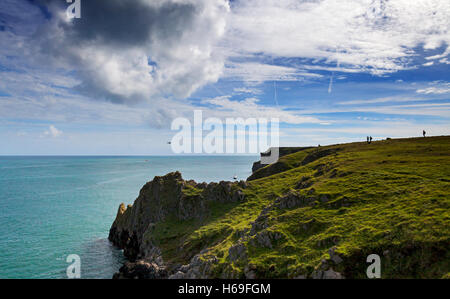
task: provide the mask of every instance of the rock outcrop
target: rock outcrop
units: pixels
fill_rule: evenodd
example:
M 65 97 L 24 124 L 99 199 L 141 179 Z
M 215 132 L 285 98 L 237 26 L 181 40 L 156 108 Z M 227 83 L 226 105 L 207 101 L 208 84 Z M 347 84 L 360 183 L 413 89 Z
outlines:
M 164 267 L 159 266 L 155 263 L 149 262 L 142 260 L 135 262 L 127 262 L 120 268 L 119 272 L 114 275 L 112 279 L 160 279 L 167 278 L 167 272 Z
M 265 165 L 260 162 L 262 161 L 256 161 L 258 162 L 254 162 L 252 168 L 252 172 L 255 172 L 261 168 L 263 168 Z
M 246 180 L 252 180 L 287 170 L 290 168 L 282 163 L 276 162 L 272 164 L 263 164 L 261 160 L 253 163 L 252 170 L 252 175 Z M 278 150 L 278 158 L 280 158 L 297 152 L 306 150 L 312 147 L 279 147 Z M 265 171 L 259 172 L 259 170 L 267 166 L 269 167 Z M 261 153 L 261 157 L 270 153 L 270 148 L 269 151 L 264 153 Z
M 208 203 L 215 202 L 242 202 L 246 199 L 242 190 L 247 187 L 244 181 L 239 182 L 199 183 L 183 180 L 180 172 L 174 172 L 163 176 L 158 176 L 144 185 L 133 205 L 126 206 L 122 203 L 119 207 L 116 218 L 110 229 L 109 240 L 116 246 L 124 250 L 124 255 L 130 262 L 126 263 L 114 277 L 119 278 L 164 278 L 169 276 L 165 269 L 167 265 L 163 261 L 161 249 L 153 243 L 151 237 L 155 226 L 171 217 L 180 221 L 205 218 L 210 212 Z M 191 269 L 200 265 L 198 257 L 193 257 Z M 196 277 L 198 273 L 192 270 L 179 273 L 188 273 L 192 277 Z
M 212 269 L 218 262 L 218 256 L 208 254 L 208 249 L 200 250 L 190 258 L 187 264 L 182 265 L 164 261 L 162 249 L 152 242 L 152 238 L 156 226 L 169 218 L 178 221 L 201 220 L 210 215 L 210 203 L 241 203 L 245 201 L 245 195 L 244 191 L 247 187 L 247 182 L 242 181 L 238 182 L 200 183 L 184 180 L 179 172 L 175 172 L 162 176 L 158 176 L 144 185 L 133 205 L 126 206 L 122 203 L 119 207 L 116 218 L 110 230 L 109 239 L 113 244 L 124 250 L 124 254 L 128 260 L 113 277 L 117 279 L 177 279 L 210 278 Z M 237 241 L 229 247 L 226 259 L 229 263 L 244 263 L 247 259 L 248 247 L 272 249 L 274 244 L 286 238 L 282 233 L 270 230 L 269 213 L 275 209 L 291 209 L 316 205 L 321 199 L 311 187 L 307 195 L 303 195 L 293 190 L 276 199 L 262 210 L 258 217 L 251 223 L 251 227 L 239 232 Z M 341 274 L 333 270 L 329 264 L 336 265 L 342 261 L 341 257 L 336 254 L 334 247 L 329 250 L 330 260 L 324 262 L 310 275 L 296 275 L 301 278 L 343 278 Z M 250 279 L 261 277 L 255 265 L 245 265 L 244 277 Z M 225 278 L 237 278 L 241 277 L 230 268 L 224 270 L 218 277 Z M 303 224 L 301 229 L 308 230 L 316 223 L 312 220 Z M 310 185 L 310 177 L 301 178 L 302 188 Z

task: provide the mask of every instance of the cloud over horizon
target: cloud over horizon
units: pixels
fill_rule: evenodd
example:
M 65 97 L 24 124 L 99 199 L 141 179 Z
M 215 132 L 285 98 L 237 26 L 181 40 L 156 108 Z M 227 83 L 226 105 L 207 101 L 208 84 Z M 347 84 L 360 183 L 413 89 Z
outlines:
M 46 129 L 43 134 L 44 137 L 50 137 L 55 138 L 59 137 L 64 133 L 61 130 L 57 129 L 54 125 L 50 125 L 47 131 Z
M 82 17 L 78 19 L 68 20 L 65 13 L 65 5 L 59 5 L 54 1 L 46 1 L 52 17 L 40 26 L 34 37 L 34 42 L 46 60 L 66 69 L 73 69 L 82 80 L 81 84 L 77 86 L 77 90 L 95 99 L 101 98 L 116 102 L 133 102 L 161 97 L 186 97 L 199 87 L 211 82 L 217 81 L 222 70 L 223 58 L 214 51 L 214 44 L 225 32 L 225 15 L 229 9 L 226 0 L 189 0 L 167 1 L 137 0 L 131 5 L 129 1 L 117 0 L 102 1 L 98 0 L 82 1 Z
M 81 81 L 76 90 L 95 99 L 105 99 L 116 102 L 154 101 L 159 98 L 186 98 L 199 88 L 223 78 L 240 79 L 248 82 L 281 81 L 292 81 L 304 79 L 319 80 L 324 77 L 319 73 L 324 70 L 356 73 L 368 73 L 378 76 L 421 66 L 443 63 L 450 50 L 450 1 L 419 1 L 349 0 L 341 1 L 331 0 L 311 1 L 277 0 L 250 0 L 229 2 L 225 0 L 136 0 L 132 5 L 122 0 L 91 0 L 82 2 L 82 19 L 67 21 L 63 5 L 57 5 L 55 1 L 46 1 L 52 17 L 40 27 L 34 37 L 41 52 L 56 65 L 75 70 Z M 416 61 L 421 52 L 443 48 L 443 53 L 422 58 L 430 62 Z M 273 59 L 302 59 L 294 64 L 274 64 Z

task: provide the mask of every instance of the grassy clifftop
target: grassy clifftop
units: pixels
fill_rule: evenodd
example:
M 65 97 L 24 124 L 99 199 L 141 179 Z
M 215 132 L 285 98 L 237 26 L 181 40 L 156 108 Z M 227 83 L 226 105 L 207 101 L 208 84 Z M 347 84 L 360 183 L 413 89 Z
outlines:
M 285 278 L 303 277 L 312 278 L 331 278 L 335 277 L 366 278 L 366 256 L 375 253 L 381 257 L 382 278 L 442 278 L 450 274 L 450 137 L 428 137 L 379 141 L 370 143 L 353 143 L 306 149 L 280 158 L 278 165 L 270 165 L 258 170 L 243 188 L 236 186 L 242 193 L 244 200 L 227 202 L 211 201 L 206 203 L 208 212 L 201 217 L 185 220 L 172 216 L 152 226 L 152 230 L 145 233 L 145 239 L 159 248 L 163 259 L 169 270 L 178 273 L 180 277 Z M 203 200 L 201 188 L 194 184 L 189 184 L 181 189 L 186 198 Z

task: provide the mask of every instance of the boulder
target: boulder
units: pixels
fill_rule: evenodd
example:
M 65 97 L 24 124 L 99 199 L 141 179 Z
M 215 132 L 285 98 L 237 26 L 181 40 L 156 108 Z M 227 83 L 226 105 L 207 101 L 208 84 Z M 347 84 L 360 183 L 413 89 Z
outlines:
M 337 272 L 330 268 L 329 270 L 325 271 L 323 271 L 323 279 L 343 279 L 343 277 L 341 273 Z
M 140 260 L 136 262 L 126 262 L 120 269 L 119 273 L 117 273 L 112 277 L 115 279 L 158 279 L 167 278 L 167 273 L 165 268 L 159 266 L 155 263 L 148 262 L 144 260 Z
M 332 261 L 336 264 L 340 264 L 343 260 L 337 253 L 336 255 L 335 249 L 336 251 L 336 246 L 333 246 L 335 247 L 330 248 L 328 254 L 329 252 L 330 258 L 331 262 Z
M 243 243 L 239 243 L 230 247 L 228 252 L 229 254 L 228 259 L 231 261 L 235 261 L 239 259 L 246 259 L 247 255 L 246 250 L 247 250 L 244 244 Z
M 169 276 L 168 279 L 181 279 L 185 278 L 185 274 L 182 272 L 179 271 L 177 272 L 176 273 Z

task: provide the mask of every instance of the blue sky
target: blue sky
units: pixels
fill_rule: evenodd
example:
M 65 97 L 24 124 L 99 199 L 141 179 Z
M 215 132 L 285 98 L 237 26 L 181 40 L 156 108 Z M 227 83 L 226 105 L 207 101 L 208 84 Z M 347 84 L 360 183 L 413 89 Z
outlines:
M 82 19 L 67 20 L 65 9 L 67 5 L 64 0 L 44 1 L 4 0 L 0 3 L 0 132 L 1 155 L 133 155 L 172 154 L 167 142 L 175 134 L 169 127 L 175 117 L 192 118 L 194 109 L 202 109 L 204 117 L 277 117 L 281 119 L 280 143 L 287 146 L 329 144 L 364 140 L 368 134 L 375 138 L 419 136 L 424 128 L 429 135 L 450 135 L 450 2 L 445 0 L 413 1 L 361 1 L 347 0 L 335 1 L 249 0 L 245 1 L 203 0 L 152 1 L 148 0 L 124 1 L 81 0 Z

